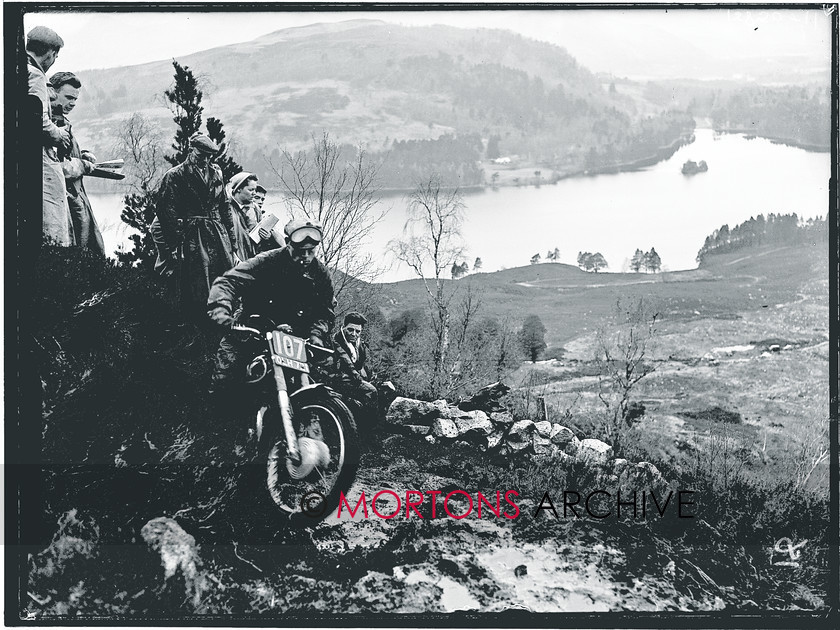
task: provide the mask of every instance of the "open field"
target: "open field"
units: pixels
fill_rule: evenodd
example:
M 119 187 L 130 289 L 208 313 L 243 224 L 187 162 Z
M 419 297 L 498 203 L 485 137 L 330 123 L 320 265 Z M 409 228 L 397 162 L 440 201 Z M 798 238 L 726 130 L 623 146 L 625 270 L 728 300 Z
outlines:
M 459 285 L 471 284 L 480 296 L 485 313 L 518 325 L 528 314 L 537 314 L 546 326 L 547 355 L 563 358 L 524 365 L 510 378 L 513 384 L 540 383 L 538 390 L 558 413 L 568 411 L 581 429 L 588 432 L 599 423 L 603 407 L 598 397 L 598 371 L 594 361 L 597 335 L 615 324 L 617 300 L 626 307 L 643 298 L 650 311 L 659 314 L 648 358 L 656 370 L 640 383 L 633 397 L 645 404 L 644 430 L 661 461 L 674 461 L 679 450 L 722 428 L 704 420 L 706 410 L 719 408 L 740 416 L 741 422 L 723 426 L 749 455 L 750 469 L 757 474 L 788 475 L 792 460 L 817 443 L 827 443 L 828 403 L 828 263 L 824 245 L 755 248 L 713 257 L 701 269 L 661 274 L 592 274 L 564 264 L 540 264 L 488 274 L 476 274 L 458 281 Z M 392 310 L 423 307 L 419 280 L 387 285 Z M 811 479 L 826 482 L 827 466 L 825 462 Z

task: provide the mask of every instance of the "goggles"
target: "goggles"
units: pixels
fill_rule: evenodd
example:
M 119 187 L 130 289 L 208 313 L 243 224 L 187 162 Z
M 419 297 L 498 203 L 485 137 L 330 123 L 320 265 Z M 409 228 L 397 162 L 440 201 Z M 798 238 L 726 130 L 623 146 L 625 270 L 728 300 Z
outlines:
M 296 247 L 305 247 L 306 245 L 310 245 L 314 246 L 319 244 L 322 239 L 322 234 L 318 229 L 311 227 L 303 227 L 296 230 L 289 236 L 289 240 L 292 245 Z

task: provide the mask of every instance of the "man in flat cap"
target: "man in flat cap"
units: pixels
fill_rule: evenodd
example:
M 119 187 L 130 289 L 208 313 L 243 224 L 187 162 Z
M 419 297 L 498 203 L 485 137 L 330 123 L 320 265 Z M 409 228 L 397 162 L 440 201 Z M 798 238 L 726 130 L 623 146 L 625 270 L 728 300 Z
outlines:
M 103 239 L 93 214 L 91 205 L 84 186 L 83 176 L 95 170 L 96 157 L 88 151 L 81 151 L 67 116 L 74 109 L 82 83 L 72 72 L 57 72 L 49 79 L 55 95 L 55 103 L 60 109 L 60 115 L 55 115 L 55 122 L 70 134 L 71 143 L 67 157 L 61 160 L 61 164 L 65 179 L 68 203 L 73 226 L 75 244 L 104 256 L 105 250 Z
M 239 264 L 214 281 L 207 304 L 210 319 L 225 329 L 233 325 L 236 306 L 241 299 L 242 309 L 240 320 L 254 314 L 267 318 L 279 326 L 284 324 L 286 332 L 307 339 L 315 345 L 324 346 L 334 322 L 334 290 L 327 268 L 315 256 L 315 251 L 322 239 L 322 228 L 319 222 L 308 220 L 295 220 L 288 225 L 289 242 L 285 247 L 262 253 Z M 242 366 L 237 340 L 227 335 L 220 344 L 213 376 L 214 387 L 232 384 Z
M 162 267 L 173 271 L 175 300 L 180 306 L 182 314 L 186 319 L 203 325 L 206 321 L 207 298 L 214 279 L 233 267 L 237 250 L 235 228 L 221 170 L 212 160 L 218 155 L 219 148 L 207 135 L 195 134 L 190 140 L 190 152 L 185 161 L 169 170 L 163 177 L 158 193 L 156 212 L 159 223 L 159 236 L 163 246 L 158 249 L 168 260 L 159 261 Z
M 28 35 L 26 45 L 28 77 L 28 94 L 38 97 L 42 105 L 42 133 L 39 141 L 43 147 L 42 158 L 43 202 L 43 234 L 58 245 L 69 246 L 73 244 L 73 230 L 67 198 L 64 175 L 58 159 L 57 149 L 61 147 L 69 147 L 71 143 L 70 134 L 65 130 L 61 129 L 52 121 L 49 91 L 45 73 L 52 67 L 64 42 L 54 31 L 42 26 L 35 26 Z

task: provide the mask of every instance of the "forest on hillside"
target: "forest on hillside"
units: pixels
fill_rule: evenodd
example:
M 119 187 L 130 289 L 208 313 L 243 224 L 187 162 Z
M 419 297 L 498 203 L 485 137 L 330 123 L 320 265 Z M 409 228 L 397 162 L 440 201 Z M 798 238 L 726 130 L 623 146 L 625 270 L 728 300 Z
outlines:
M 645 98 L 661 105 L 670 104 L 675 107 L 684 108 L 693 116 L 710 119 L 715 130 L 744 132 L 768 138 L 782 140 L 816 150 L 829 150 L 831 104 L 830 89 L 816 84 L 779 86 L 766 86 L 725 81 L 707 82 L 682 80 L 676 81 L 650 82 L 644 89 Z
M 810 242 L 828 242 L 828 225 L 826 219 L 819 217 L 802 221 L 796 213 L 788 214 L 769 213 L 766 218 L 761 214 L 731 228 L 726 223 L 706 238 L 704 244 L 697 254 L 697 261 L 700 265 L 711 255 L 727 253 L 750 247 L 759 246 L 772 243 L 787 245 Z

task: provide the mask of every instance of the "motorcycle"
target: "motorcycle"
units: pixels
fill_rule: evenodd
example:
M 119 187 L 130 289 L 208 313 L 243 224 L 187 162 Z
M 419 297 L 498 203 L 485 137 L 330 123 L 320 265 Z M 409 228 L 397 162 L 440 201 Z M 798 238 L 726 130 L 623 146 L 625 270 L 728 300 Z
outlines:
M 349 490 L 359 465 L 359 442 L 354 416 L 336 392 L 312 377 L 318 356 L 332 355 L 333 351 L 292 335 L 288 326 L 263 325 L 258 320 L 257 327 L 234 323 L 231 331 L 245 337 L 244 349 L 252 349 L 253 357 L 247 364 L 245 380 L 249 389 L 255 392 L 259 406 L 250 433 L 256 446 L 256 457 L 265 460 L 265 487 L 271 500 L 292 526 L 310 527 L 337 509 L 341 493 Z

